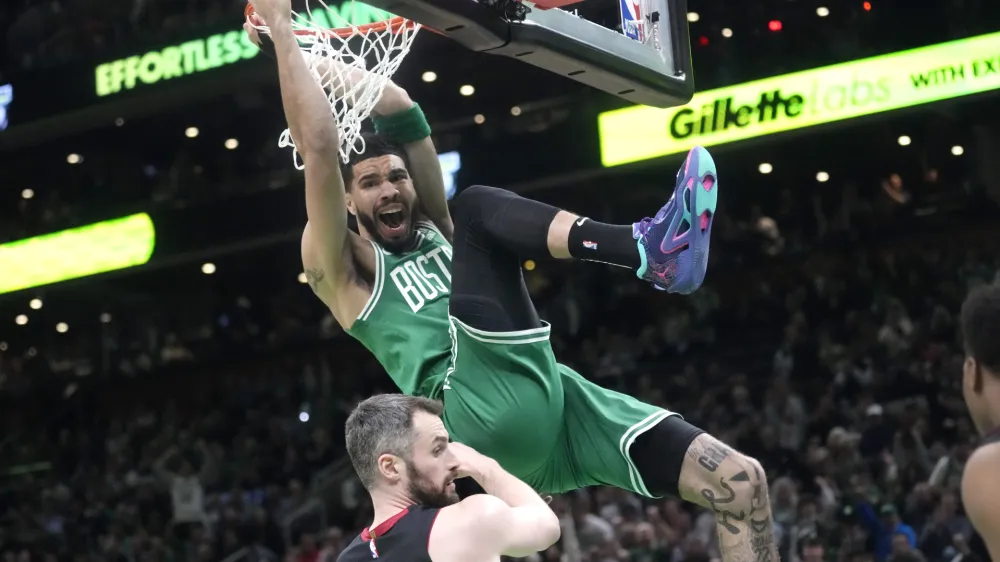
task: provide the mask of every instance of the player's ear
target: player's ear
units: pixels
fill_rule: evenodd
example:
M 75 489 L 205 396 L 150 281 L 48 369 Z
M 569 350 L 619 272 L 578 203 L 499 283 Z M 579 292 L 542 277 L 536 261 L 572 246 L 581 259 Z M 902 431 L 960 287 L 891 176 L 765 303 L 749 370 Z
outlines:
M 983 386 L 983 375 L 982 370 L 976 360 L 972 357 L 967 355 L 963 365 L 963 378 L 965 379 L 964 383 L 969 387 L 971 387 L 976 394 L 981 393 Z
M 350 214 L 355 216 L 357 215 L 356 206 L 353 200 L 351 187 L 346 187 L 345 202 L 348 210 Z
M 402 475 L 401 471 L 402 467 L 401 459 L 391 454 L 381 454 L 377 460 L 377 467 L 382 477 L 391 482 L 395 482 L 399 481 Z

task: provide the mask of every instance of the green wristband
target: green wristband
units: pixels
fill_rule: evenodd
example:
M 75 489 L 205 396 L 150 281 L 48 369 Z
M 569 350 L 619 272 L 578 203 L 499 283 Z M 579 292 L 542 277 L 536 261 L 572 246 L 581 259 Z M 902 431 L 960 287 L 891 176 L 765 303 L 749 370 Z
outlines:
M 373 115 L 372 120 L 376 133 L 383 135 L 400 144 L 412 143 L 431 136 L 431 129 L 419 105 L 415 103 L 412 108 L 389 115 Z

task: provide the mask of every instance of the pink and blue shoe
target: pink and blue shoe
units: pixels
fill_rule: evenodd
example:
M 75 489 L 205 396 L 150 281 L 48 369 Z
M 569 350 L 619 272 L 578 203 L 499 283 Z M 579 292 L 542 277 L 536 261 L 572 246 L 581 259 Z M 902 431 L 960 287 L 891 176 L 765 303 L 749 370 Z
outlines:
M 709 152 L 702 147 L 696 145 L 688 154 L 684 164 L 677 173 L 675 188 L 670 199 L 653 218 L 645 218 L 633 225 L 633 236 L 637 240 L 641 263 L 636 276 L 652 284 L 655 288 L 673 293 L 688 294 L 698 289 L 703 283 L 708 263 L 711 228 L 717 205 L 718 189 L 716 166 Z

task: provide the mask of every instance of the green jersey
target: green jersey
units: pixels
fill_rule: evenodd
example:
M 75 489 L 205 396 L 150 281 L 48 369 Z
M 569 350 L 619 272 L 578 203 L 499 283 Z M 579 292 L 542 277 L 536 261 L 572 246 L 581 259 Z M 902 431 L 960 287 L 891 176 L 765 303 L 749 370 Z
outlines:
M 451 274 L 452 246 L 430 222 L 419 221 L 416 226 L 416 249 L 400 254 L 389 253 L 373 242 L 376 257 L 373 288 L 369 301 L 347 332 L 373 353 L 402 392 L 411 395 L 439 398 L 450 363 L 452 342 L 449 329 L 449 299 L 451 291 Z
M 367 347 L 376 357 L 403 393 L 442 400 L 446 405 L 442 419 L 452 438 L 489 456 L 541 493 L 558 493 L 587 486 L 609 484 L 651 496 L 629 457 L 629 448 L 638 436 L 672 414 L 629 397 L 597 386 L 566 366 L 557 364 L 549 339 L 549 325 L 511 332 L 488 332 L 468 325 L 450 315 L 452 247 L 431 223 L 421 222 L 416 224 L 416 248 L 403 254 L 391 254 L 373 243 L 376 261 L 371 298 L 347 332 Z

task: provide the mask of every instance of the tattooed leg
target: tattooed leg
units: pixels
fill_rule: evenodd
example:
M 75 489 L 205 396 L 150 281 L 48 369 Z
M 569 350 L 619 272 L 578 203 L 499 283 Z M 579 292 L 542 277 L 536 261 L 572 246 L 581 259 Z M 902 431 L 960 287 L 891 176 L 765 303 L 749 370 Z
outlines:
M 689 447 L 681 472 L 679 487 L 682 498 L 712 510 L 716 517 L 718 538 L 723 560 L 727 562 L 779 562 L 775 541 L 765 473 L 758 462 L 728 447 L 709 435 L 701 434 Z

